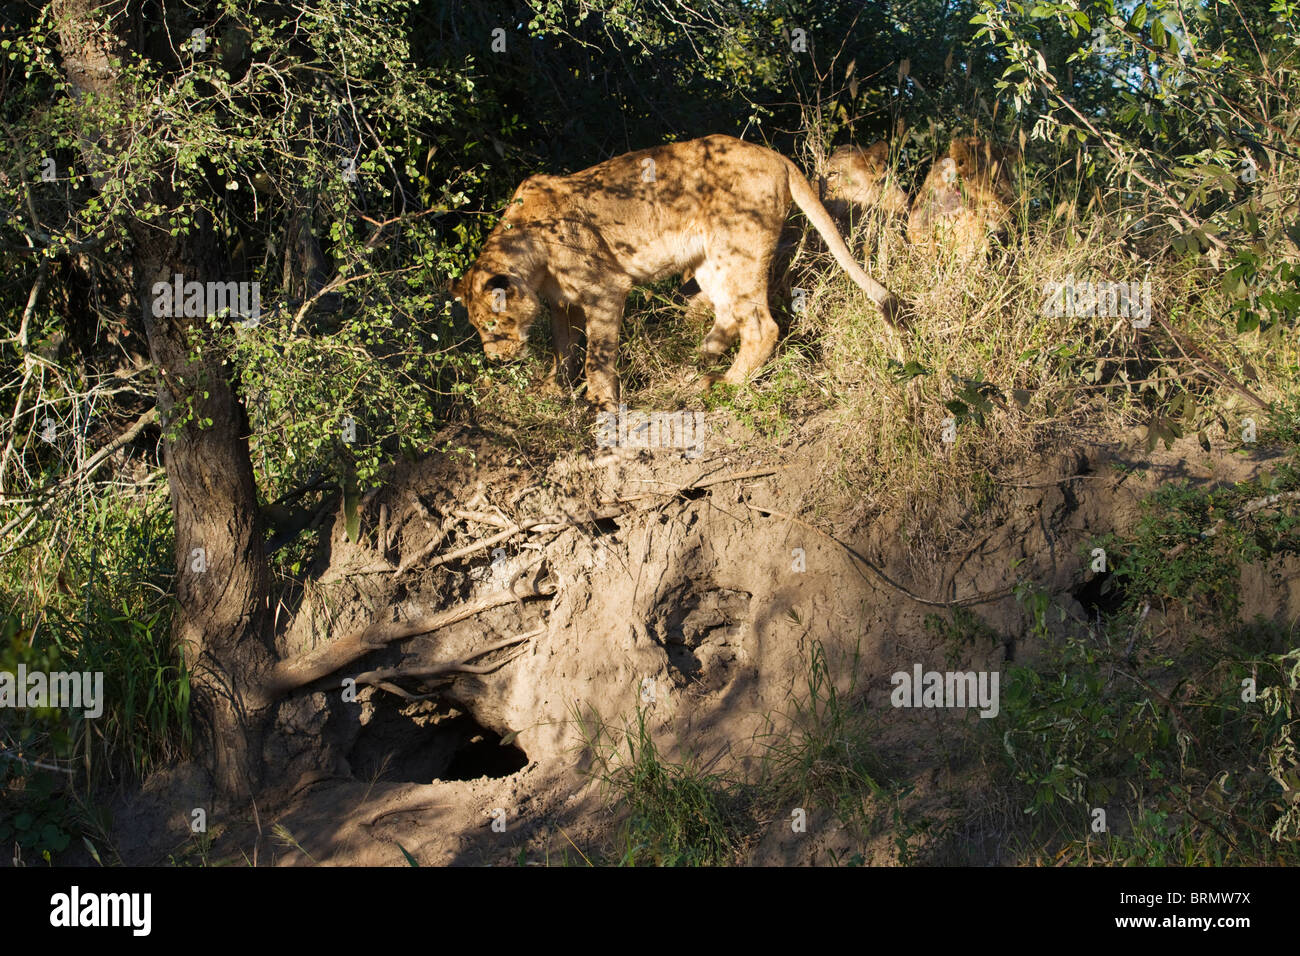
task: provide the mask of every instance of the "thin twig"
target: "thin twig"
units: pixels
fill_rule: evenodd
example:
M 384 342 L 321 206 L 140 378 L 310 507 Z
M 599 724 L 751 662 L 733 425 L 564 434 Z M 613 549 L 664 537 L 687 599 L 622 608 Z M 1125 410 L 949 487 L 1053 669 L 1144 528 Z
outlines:
M 920 604 L 936 607 L 963 607 L 986 603 L 1003 598 L 1011 594 L 1014 589 L 1009 587 L 999 591 L 980 594 L 959 600 L 947 601 L 936 601 L 921 597 L 890 578 L 881 569 L 855 549 L 832 535 L 797 517 L 775 509 L 744 502 L 747 508 L 767 514 L 787 519 L 819 534 L 841 547 L 855 559 L 870 570 L 879 580 L 895 591 Z

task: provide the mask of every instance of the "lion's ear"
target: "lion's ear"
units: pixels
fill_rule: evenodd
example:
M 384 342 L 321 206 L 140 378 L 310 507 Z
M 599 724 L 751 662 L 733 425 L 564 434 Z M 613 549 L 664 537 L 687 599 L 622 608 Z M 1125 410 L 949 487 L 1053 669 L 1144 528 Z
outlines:
M 509 276 L 504 274 L 496 274 L 489 279 L 484 286 L 485 290 L 505 289 L 509 289 L 511 284 L 511 280 Z
M 866 155 L 870 158 L 882 164 L 887 164 L 889 156 L 889 144 L 884 140 L 878 140 L 869 147 L 866 151 Z

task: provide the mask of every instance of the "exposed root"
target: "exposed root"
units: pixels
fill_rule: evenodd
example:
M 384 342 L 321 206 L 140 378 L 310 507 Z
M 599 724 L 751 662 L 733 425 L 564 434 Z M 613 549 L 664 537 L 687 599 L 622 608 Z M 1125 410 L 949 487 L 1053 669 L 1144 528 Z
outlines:
M 545 576 L 534 573 L 521 580 L 515 579 L 510 586 L 448 610 L 403 621 L 377 621 L 340 639 L 298 656 L 280 662 L 273 668 L 263 688 L 263 695 L 267 701 L 273 700 L 297 688 L 329 675 L 353 662 L 371 651 L 396 641 L 443 628 L 493 608 L 527 599 L 553 596 L 556 585 Z M 541 561 L 523 570 L 534 571 L 541 565 Z
M 403 678 L 416 678 L 425 679 L 453 673 L 486 674 L 495 671 L 517 657 L 522 650 L 489 664 L 473 665 L 468 662 L 491 652 L 526 642 L 546 632 L 544 627 L 533 631 L 501 640 L 471 653 L 460 660 L 416 667 L 379 669 L 358 675 L 355 679 L 357 685 L 377 686 L 410 701 L 422 700 L 434 695 L 413 695 L 390 682 Z

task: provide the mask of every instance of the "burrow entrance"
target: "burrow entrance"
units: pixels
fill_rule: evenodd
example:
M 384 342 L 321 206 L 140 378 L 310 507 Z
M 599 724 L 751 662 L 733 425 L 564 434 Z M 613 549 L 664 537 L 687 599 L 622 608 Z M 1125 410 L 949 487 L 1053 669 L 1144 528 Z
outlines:
M 513 744 L 502 746 L 501 735 L 481 725 L 469 714 L 444 703 L 429 701 L 410 703 L 386 694 L 374 698 L 375 711 L 360 731 L 348 755 L 354 778 L 390 782 L 418 782 L 473 780 L 482 777 L 498 778 L 508 776 L 524 768 L 529 762 L 526 752 Z

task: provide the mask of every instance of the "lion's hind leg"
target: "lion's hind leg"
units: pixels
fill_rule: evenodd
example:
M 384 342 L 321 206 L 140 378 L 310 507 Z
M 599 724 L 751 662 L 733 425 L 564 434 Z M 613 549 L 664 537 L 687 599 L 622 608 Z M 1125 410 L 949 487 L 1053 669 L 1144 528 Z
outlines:
M 706 338 L 702 349 L 706 355 L 720 356 L 738 337 L 741 344 L 735 359 L 722 380 L 729 384 L 741 384 L 771 356 L 779 336 L 779 328 L 770 313 L 767 300 L 768 265 L 761 258 L 732 262 L 727 270 L 701 267 L 695 276 L 714 304 L 716 312 L 715 325 Z M 712 383 L 711 376 L 706 382 L 706 387 Z
M 713 326 L 701 344 L 700 351 L 706 358 L 716 358 L 724 354 L 740 336 L 740 330 L 732 311 L 733 300 L 720 272 L 712 263 L 704 262 L 695 271 L 693 278 L 700 291 L 696 299 L 712 308 L 715 318 Z
M 740 384 L 745 381 L 768 360 L 774 351 L 779 335 L 779 328 L 770 313 L 766 298 L 758 299 L 751 295 L 737 304 L 734 309 L 741 345 L 734 361 L 722 380 L 728 384 Z

